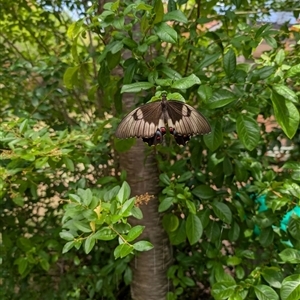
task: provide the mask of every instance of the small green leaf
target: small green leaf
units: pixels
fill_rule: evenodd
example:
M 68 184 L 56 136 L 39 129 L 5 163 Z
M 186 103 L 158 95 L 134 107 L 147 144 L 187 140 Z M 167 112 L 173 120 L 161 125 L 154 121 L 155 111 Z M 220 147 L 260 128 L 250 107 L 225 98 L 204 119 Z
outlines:
M 74 237 L 72 233 L 68 231 L 63 231 L 59 233 L 60 237 L 63 239 L 70 241 L 74 240 Z
M 198 242 L 201 237 L 203 233 L 203 229 L 202 224 L 198 216 L 190 213 L 187 218 L 186 225 L 186 234 L 191 245 L 192 245 Z
M 64 85 L 69 89 L 73 88 L 73 86 L 77 83 L 78 79 L 78 71 L 79 67 L 77 66 L 73 67 L 68 67 L 64 74 L 63 79 Z
M 200 84 L 201 82 L 199 78 L 196 75 L 192 74 L 190 76 L 179 79 L 173 82 L 175 83 L 172 84 L 172 88 L 179 89 L 187 89 L 197 84 Z
M 22 135 L 28 128 L 28 119 L 24 119 L 26 120 L 23 120 L 19 127 L 19 130 Z
M 115 259 L 120 258 L 118 257 L 122 258 L 130 254 L 131 252 L 132 254 L 133 249 L 134 249 L 132 245 L 126 244 L 122 244 L 118 245 L 115 249 L 114 252 Z
M 130 230 L 127 235 L 126 240 L 129 242 L 134 240 L 138 237 L 140 236 L 140 235 L 143 231 L 145 227 L 145 226 L 138 225 L 134 227 L 130 229 Z
M 165 23 L 160 23 L 160 24 L 155 26 L 157 35 L 161 40 L 162 41 L 171 43 L 175 44 L 176 43 L 178 38 L 177 33 L 174 29 L 167 24 Z
M 96 239 L 95 239 L 93 235 L 89 235 L 91 236 L 88 236 L 84 243 L 84 250 L 87 255 L 93 248 L 95 244 Z
M 166 173 L 163 173 L 159 175 L 159 178 L 162 183 L 167 186 L 171 185 L 170 184 L 170 179 Z
M 78 220 L 74 220 L 73 223 L 76 228 L 81 231 L 87 233 L 91 232 L 92 230 L 90 226 L 88 224 Z
M 117 233 L 108 227 L 102 227 L 101 229 L 94 233 L 94 239 L 105 240 L 105 241 L 114 239 L 117 235 Z
M 138 251 L 148 251 L 152 249 L 153 247 L 153 246 L 150 242 L 146 241 L 140 241 L 134 244 L 133 245 L 134 249 Z
M 71 242 L 67 242 L 64 246 L 62 252 L 63 254 L 67 252 L 74 247 L 75 243 L 75 241 L 69 241 Z
M 130 196 L 131 190 L 129 184 L 127 182 L 123 182 L 123 183 L 116 197 L 118 202 L 121 203 L 123 203 L 128 200 L 129 196 Z
M 285 51 L 282 49 L 280 49 L 277 53 L 274 60 L 275 60 L 276 64 L 280 66 L 281 66 L 285 58 Z
M 232 220 L 232 214 L 230 209 L 225 203 L 214 201 L 212 204 L 213 210 L 217 217 L 221 220 L 226 223 L 231 224 Z
M 122 206 L 121 210 L 120 212 L 123 217 L 127 217 L 131 215 L 131 210 L 133 207 L 135 203 L 135 199 L 134 197 L 126 201 L 125 202 Z
M 163 4 L 161 0 L 156 0 L 154 4 L 153 10 L 155 14 L 155 19 L 154 17 L 153 24 L 155 24 L 159 23 L 163 20 L 164 14 L 164 8 Z
M 147 90 L 151 89 L 154 85 L 152 83 L 146 82 L 136 82 L 138 83 L 125 84 L 122 86 L 121 93 L 136 93 Z
M 164 214 L 163 219 L 163 225 L 164 229 L 168 232 L 173 232 L 178 229 L 179 224 L 179 220 L 177 216 L 171 213 L 169 214 Z
M 162 201 L 159 205 L 159 212 L 163 212 L 169 209 L 173 204 L 174 198 L 172 197 L 167 197 L 162 200 Z
M 257 145 L 260 139 L 260 129 L 258 125 L 256 120 L 249 116 L 243 115 L 245 114 L 240 114 L 237 119 L 236 122 L 238 136 L 241 141 L 245 147 L 247 149 L 251 151 L 256 148 Z
M 281 283 L 283 279 L 283 275 L 281 269 L 278 267 L 264 267 L 262 273 L 263 278 L 269 283 L 269 285 L 275 288 L 281 288 L 282 284 Z

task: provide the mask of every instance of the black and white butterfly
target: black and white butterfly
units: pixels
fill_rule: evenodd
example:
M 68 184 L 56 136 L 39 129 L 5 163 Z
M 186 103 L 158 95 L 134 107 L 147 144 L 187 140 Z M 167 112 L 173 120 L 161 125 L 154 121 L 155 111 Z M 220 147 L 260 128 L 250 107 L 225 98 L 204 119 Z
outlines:
M 189 140 L 192 135 L 205 134 L 210 133 L 211 129 L 210 125 L 205 117 L 191 106 L 184 103 L 184 102 L 172 100 L 167 100 L 164 93 L 161 100 L 145 104 L 135 109 L 124 117 L 117 129 L 115 134 L 117 138 L 123 138 L 142 137 L 144 142 L 147 142 L 149 146 L 161 143 L 167 130 L 172 134 L 179 145 L 183 145 Z

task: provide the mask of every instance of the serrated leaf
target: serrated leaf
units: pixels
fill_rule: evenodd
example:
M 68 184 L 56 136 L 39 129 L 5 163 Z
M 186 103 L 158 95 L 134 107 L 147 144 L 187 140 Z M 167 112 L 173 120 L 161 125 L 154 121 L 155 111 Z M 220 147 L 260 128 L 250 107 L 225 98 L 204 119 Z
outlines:
M 196 75 L 192 74 L 190 76 L 182 78 L 177 80 L 172 84 L 172 88 L 179 89 L 187 89 L 193 86 L 193 85 L 200 84 L 201 82 L 199 78 Z
M 201 237 L 203 233 L 203 227 L 201 222 L 198 216 L 190 213 L 187 218 L 186 225 L 186 234 L 191 245 L 192 245 L 198 242 Z
M 245 147 L 247 149 L 251 151 L 256 148 L 257 145 L 260 139 L 260 129 L 258 125 L 256 120 L 249 116 L 243 115 L 245 114 L 240 114 L 236 121 L 237 130 L 238 136 L 241 141 Z
M 227 205 L 225 203 L 219 202 L 214 201 L 212 204 L 213 210 L 217 217 L 221 220 L 226 223 L 231 224 L 232 220 L 232 215 L 231 211 Z

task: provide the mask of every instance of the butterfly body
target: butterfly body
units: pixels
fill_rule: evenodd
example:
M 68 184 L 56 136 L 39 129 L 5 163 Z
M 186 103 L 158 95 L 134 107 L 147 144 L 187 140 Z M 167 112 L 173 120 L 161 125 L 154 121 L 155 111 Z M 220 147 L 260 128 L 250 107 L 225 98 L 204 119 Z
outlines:
M 167 130 L 173 135 L 178 144 L 184 144 L 189 140 L 191 135 L 204 134 L 209 133 L 211 130 L 209 123 L 204 116 L 192 107 L 180 101 L 172 100 L 167 100 L 165 95 L 162 95 L 162 100 L 145 104 L 137 108 L 124 117 L 120 123 L 116 131 L 116 137 L 119 138 L 142 137 L 144 141 L 151 145 L 161 143 Z

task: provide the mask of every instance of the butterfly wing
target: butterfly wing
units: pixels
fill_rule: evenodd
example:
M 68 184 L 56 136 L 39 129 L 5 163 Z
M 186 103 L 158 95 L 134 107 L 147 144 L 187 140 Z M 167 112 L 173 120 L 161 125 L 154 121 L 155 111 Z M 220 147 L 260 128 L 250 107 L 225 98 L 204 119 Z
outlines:
M 119 125 L 117 129 L 115 134 L 117 138 L 125 138 L 140 137 L 144 138 L 146 142 L 151 146 L 154 142 L 153 137 L 155 136 L 162 118 L 162 114 L 161 103 L 160 101 L 156 102 L 148 103 L 137 108 L 125 116 Z
M 211 128 L 210 125 L 205 117 L 195 109 L 189 105 L 182 102 L 173 100 L 170 100 L 166 102 L 167 104 L 167 110 L 169 119 L 168 120 L 168 127 L 173 129 L 173 133 L 176 141 L 179 144 L 185 144 L 189 139 L 191 135 L 206 134 L 211 132 Z

